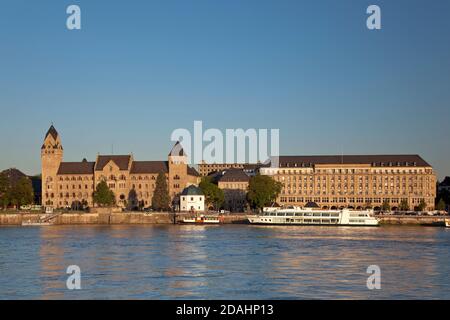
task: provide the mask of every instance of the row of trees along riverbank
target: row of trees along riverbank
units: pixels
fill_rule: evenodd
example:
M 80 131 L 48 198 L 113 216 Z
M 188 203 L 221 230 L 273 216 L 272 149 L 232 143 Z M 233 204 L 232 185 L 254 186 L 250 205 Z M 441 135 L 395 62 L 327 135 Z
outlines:
M 31 180 L 25 176 L 21 177 L 16 181 L 7 177 L 5 173 L 0 173 L 0 206 L 3 210 L 9 207 L 14 207 L 18 208 L 23 205 L 33 204 L 34 200 L 34 194 Z
M 249 186 L 247 192 L 247 200 L 250 208 L 259 210 L 275 201 L 282 188 L 282 184 L 274 180 L 268 176 L 256 175 L 250 179 Z M 216 184 L 212 182 L 210 177 L 203 177 L 199 186 L 205 196 L 205 201 L 208 208 L 212 207 L 215 211 L 222 208 L 224 201 L 224 192 Z M 167 182 L 164 173 L 159 173 L 156 182 L 151 206 L 154 211 L 167 211 L 171 209 L 170 197 L 168 191 Z M 106 182 L 103 181 L 98 184 L 94 193 L 94 202 L 100 206 L 111 206 L 115 204 L 115 195 L 109 188 Z

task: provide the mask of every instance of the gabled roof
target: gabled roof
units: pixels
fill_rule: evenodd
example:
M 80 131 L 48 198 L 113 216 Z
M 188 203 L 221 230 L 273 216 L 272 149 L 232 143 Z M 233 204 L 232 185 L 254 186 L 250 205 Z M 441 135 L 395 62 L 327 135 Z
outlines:
M 218 179 L 219 182 L 248 182 L 250 179 L 248 175 L 241 169 L 229 169 L 222 172 L 223 173 Z
M 106 166 L 109 161 L 113 161 L 119 168 L 121 170 L 128 170 L 129 164 L 131 159 L 131 155 L 99 155 L 95 166 L 95 171 L 101 171 Z
M 57 173 L 58 175 L 73 174 L 93 174 L 95 162 L 89 162 L 85 160 L 81 161 L 83 162 L 61 162 Z
M 130 172 L 131 174 L 146 173 L 157 173 L 161 172 L 166 173 L 168 172 L 168 162 L 166 161 L 133 161 Z
M 182 196 L 189 195 L 204 195 L 204 194 L 200 188 L 193 185 L 190 185 L 190 186 L 184 189 L 181 194 Z
M 56 130 L 53 125 L 51 125 L 47 132 L 45 136 L 46 139 L 48 135 L 50 135 L 56 140 L 58 136 L 58 132 Z
M 168 156 L 184 156 L 186 155 L 182 146 L 180 142 L 178 140 L 171 150 Z
M 425 160 L 418 155 L 325 155 L 321 156 L 279 156 L 279 167 L 310 167 L 317 164 L 368 164 L 374 167 L 385 167 L 408 166 L 414 167 L 415 166 L 430 166 Z
M 195 168 L 191 167 L 190 168 L 188 165 L 187 170 L 188 175 L 199 177 L 200 175 Z

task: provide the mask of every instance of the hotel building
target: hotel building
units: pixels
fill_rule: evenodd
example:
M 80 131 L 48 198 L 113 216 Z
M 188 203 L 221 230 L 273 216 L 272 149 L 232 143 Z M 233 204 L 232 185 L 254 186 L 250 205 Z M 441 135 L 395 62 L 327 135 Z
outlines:
M 322 208 L 340 208 L 347 207 L 359 209 L 368 207 L 376 209 L 380 209 L 384 201 L 388 202 L 393 210 L 397 209 L 403 199 L 407 201 L 411 210 L 418 206 L 422 199 L 426 202 L 427 210 L 434 210 L 436 191 L 436 177 L 432 167 L 418 155 L 347 155 L 343 156 L 279 156 L 279 167 L 262 167 L 258 170 L 262 174 L 271 176 L 277 181 L 281 182 L 283 186 L 282 191 L 277 200 L 280 205 L 295 205 L 302 206 L 309 202 L 315 202 Z

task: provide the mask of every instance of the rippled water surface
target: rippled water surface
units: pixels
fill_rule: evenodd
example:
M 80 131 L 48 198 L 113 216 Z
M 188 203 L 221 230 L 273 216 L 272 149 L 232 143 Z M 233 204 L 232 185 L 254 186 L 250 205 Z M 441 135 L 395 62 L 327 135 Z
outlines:
M 402 299 L 419 298 L 428 299 L 443 298 L 450 299 L 450 229 L 434 227 L 400 227 L 390 226 L 374 228 L 267 226 L 227 225 L 223 226 L 88 226 L 0 227 L 0 299 L 249 299 L 302 299 L 315 298 L 358 299 L 385 298 Z M 66 267 L 77 264 L 81 269 L 81 290 L 70 291 L 66 287 Z M 366 284 L 368 275 L 366 271 L 369 265 L 378 265 L 381 269 L 381 290 L 368 290 Z

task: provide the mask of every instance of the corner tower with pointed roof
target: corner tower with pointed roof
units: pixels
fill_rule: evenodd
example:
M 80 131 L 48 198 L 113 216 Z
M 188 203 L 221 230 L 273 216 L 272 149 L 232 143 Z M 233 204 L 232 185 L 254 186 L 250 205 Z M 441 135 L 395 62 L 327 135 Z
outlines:
M 173 147 L 171 151 L 168 156 L 168 168 L 169 166 L 168 182 L 169 194 L 171 198 L 173 198 L 180 194 L 187 185 L 188 181 L 188 173 L 187 156 L 179 140 Z
M 57 191 L 57 173 L 63 158 L 63 149 L 59 135 L 53 125 L 51 125 L 45 136 L 41 150 L 42 195 L 42 204 L 46 206 L 56 206 L 55 199 Z

